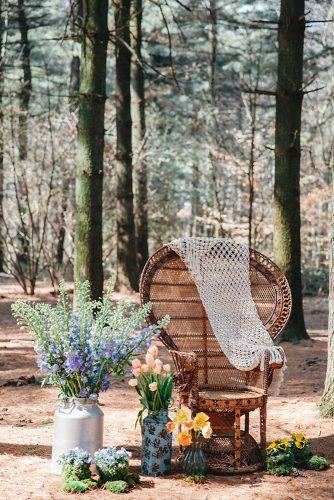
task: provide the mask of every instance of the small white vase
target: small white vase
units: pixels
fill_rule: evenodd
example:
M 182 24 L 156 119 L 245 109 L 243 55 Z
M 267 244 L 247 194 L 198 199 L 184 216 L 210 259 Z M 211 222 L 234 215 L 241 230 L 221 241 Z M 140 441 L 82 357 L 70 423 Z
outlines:
M 61 466 L 58 462 L 60 455 L 76 447 L 82 448 L 92 454 L 103 446 L 103 420 L 104 416 L 102 411 L 96 402 L 83 398 L 74 398 L 60 403 L 57 408 L 54 417 L 54 432 L 52 452 L 52 473 L 61 474 Z

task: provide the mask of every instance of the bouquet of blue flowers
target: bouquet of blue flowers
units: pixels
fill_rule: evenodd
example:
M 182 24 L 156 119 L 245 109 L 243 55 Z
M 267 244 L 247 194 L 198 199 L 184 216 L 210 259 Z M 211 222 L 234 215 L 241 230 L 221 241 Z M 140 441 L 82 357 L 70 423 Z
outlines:
M 113 378 L 123 378 L 132 356 L 140 353 L 143 346 L 151 344 L 152 336 L 167 325 L 169 318 L 165 318 L 158 323 L 145 328 L 144 324 L 150 308 L 150 303 L 140 307 L 123 300 L 113 305 L 111 298 L 114 286 L 110 282 L 102 301 L 94 301 L 90 299 L 90 282 L 76 283 L 76 301 L 72 309 L 64 282 L 60 284 L 60 299 L 55 307 L 42 303 L 32 305 L 21 299 L 11 306 L 20 326 L 26 327 L 36 336 L 35 349 L 38 356 L 37 365 L 45 377 L 44 382 L 60 388 L 61 393 L 67 398 L 86 398 L 96 400 L 100 392 L 108 389 Z

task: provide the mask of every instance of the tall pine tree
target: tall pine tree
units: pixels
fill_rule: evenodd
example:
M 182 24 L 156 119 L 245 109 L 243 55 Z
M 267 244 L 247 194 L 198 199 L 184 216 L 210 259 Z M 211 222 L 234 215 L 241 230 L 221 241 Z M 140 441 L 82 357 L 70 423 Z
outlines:
M 134 53 L 132 57 L 131 86 L 131 103 L 132 133 L 134 168 L 133 176 L 134 196 L 135 227 L 136 235 L 136 246 L 139 270 L 142 270 L 148 258 L 148 219 L 147 196 L 147 167 L 145 155 L 145 135 L 146 131 L 145 116 L 145 105 L 144 74 L 141 62 L 143 4 L 142 0 L 134 0 L 132 10 L 131 37 L 131 43 Z
M 116 34 L 115 50 L 116 64 L 116 126 L 117 132 L 116 155 L 117 195 L 117 288 L 122 289 L 138 289 L 138 281 L 135 236 L 135 224 L 134 219 L 133 196 L 132 147 L 131 132 L 132 128 L 131 111 L 131 95 L 130 91 L 131 71 L 130 32 L 130 12 L 131 0 L 113 0 L 114 7 Z
M 300 143 L 302 105 L 303 95 L 303 54 L 305 23 L 304 0 L 281 0 L 281 9 L 279 23 L 279 34 L 278 71 L 276 101 L 275 169 L 274 202 L 275 223 L 274 234 L 274 242 L 275 260 L 286 275 L 291 288 L 293 305 L 290 319 L 285 332 L 285 340 L 296 340 L 308 337 L 305 327 L 302 299 L 301 264 L 301 246 L 300 229 L 301 225 L 300 210 L 300 158 L 301 154 Z
M 103 177 L 104 129 L 104 121 L 106 90 L 106 59 L 108 39 L 108 0 L 84 0 L 81 33 L 81 53 L 80 84 L 78 100 L 79 108 L 76 182 L 76 210 L 74 275 L 76 280 L 86 279 L 90 281 L 92 298 L 96 299 L 101 297 L 103 289 L 102 238 L 102 199 Z

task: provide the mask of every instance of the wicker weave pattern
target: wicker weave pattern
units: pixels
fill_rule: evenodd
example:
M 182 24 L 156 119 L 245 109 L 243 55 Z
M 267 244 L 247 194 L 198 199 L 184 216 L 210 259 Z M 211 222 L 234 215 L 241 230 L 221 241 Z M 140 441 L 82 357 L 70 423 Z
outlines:
M 151 324 L 168 314 L 171 318 L 170 324 L 161 334 L 161 340 L 171 352 L 176 368 L 176 378 L 181 402 L 196 411 L 201 410 L 209 412 L 212 420 L 217 422 L 215 435 L 209 447 L 212 453 L 211 467 L 216 471 L 219 463 L 218 449 L 224 448 L 226 452 L 221 458 L 221 471 L 255 470 L 260 465 L 258 452 L 254 451 L 254 441 L 248 433 L 248 413 L 256 408 L 260 408 L 261 434 L 261 449 L 265 449 L 266 404 L 268 384 L 271 378 L 271 371 L 267 361 L 265 371 L 257 369 L 249 371 L 238 370 L 228 361 L 213 333 L 204 308 L 193 280 L 185 264 L 175 252 L 168 247 L 163 247 L 152 256 L 146 265 L 141 278 L 140 291 L 142 303 L 151 302 L 152 308 L 148 320 Z M 291 311 L 291 293 L 286 279 L 277 266 L 269 259 L 255 250 L 250 250 L 250 272 L 251 290 L 261 321 L 273 339 L 277 338 L 287 322 Z M 240 431 L 240 418 L 245 414 L 245 431 Z M 250 455 L 246 454 L 248 442 Z M 257 457 L 257 462 L 252 461 L 251 457 Z M 224 419 L 218 419 L 224 413 Z

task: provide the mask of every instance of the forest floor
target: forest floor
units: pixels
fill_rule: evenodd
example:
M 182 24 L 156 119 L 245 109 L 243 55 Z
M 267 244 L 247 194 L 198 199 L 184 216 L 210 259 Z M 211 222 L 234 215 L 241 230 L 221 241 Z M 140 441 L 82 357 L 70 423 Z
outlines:
M 37 373 L 31 335 L 18 329 L 11 315 L 10 304 L 21 296 L 19 287 L 9 278 L 0 278 L 0 499 L 54 499 L 79 498 L 96 499 L 112 497 L 110 493 L 101 491 L 80 495 L 70 495 L 62 492 L 59 477 L 50 473 L 50 462 L 53 418 L 57 389 L 40 387 L 34 383 L 18 386 L 18 378 L 23 377 L 29 378 Z M 327 300 L 320 298 L 305 299 L 306 320 L 311 339 L 296 345 L 284 344 L 288 359 L 288 367 L 283 388 L 279 397 L 270 397 L 268 409 L 268 440 L 286 436 L 295 431 L 303 432 L 311 439 L 313 450 L 334 463 L 334 421 L 321 419 L 318 414 L 317 403 L 322 392 L 326 366 L 327 332 Z M 334 498 L 334 465 L 326 472 L 305 471 L 302 476 L 278 478 L 261 472 L 245 475 L 223 476 L 209 476 L 205 485 L 189 485 L 179 472 L 165 478 L 142 478 L 141 485 L 128 494 L 121 496 L 125 499 L 180 499 L 184 500 L 215 499 L 321 499 Z M 105 417 L 105 444 L 123 445 L 133 453 L 132 464 L 138 467 L 140 458 L 140 429 L 133 429 L 139 404 L 135 391 L 125 384 L 118 383 L 107 393 L 102 395 L 101 402 Z M 54 301 L 50 288 L 40 284 L 35 300 Z M 258 415 L 251 416 L 251 431 L 255 438 L 257 434 Z

